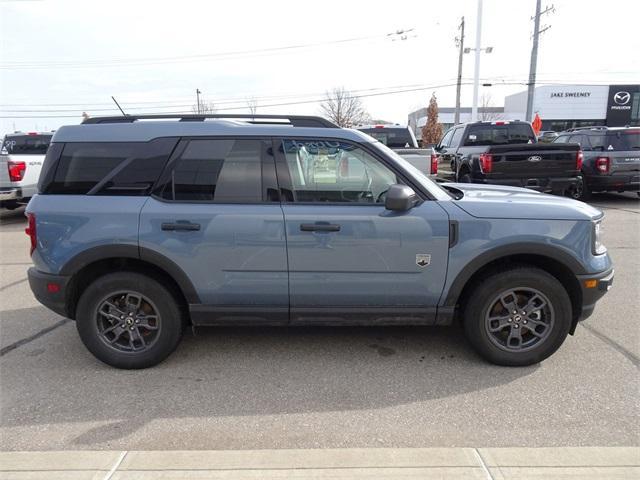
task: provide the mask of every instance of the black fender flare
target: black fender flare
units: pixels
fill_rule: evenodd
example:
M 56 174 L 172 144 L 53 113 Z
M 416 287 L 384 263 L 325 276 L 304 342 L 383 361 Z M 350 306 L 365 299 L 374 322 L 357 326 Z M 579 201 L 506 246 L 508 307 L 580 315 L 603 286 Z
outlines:
M 72 276 L 86 266 L 97 261 L 115 258 L 128 258 L 138 260 L 149 263 L 166 272 L 178 285 L 182 291 L 187 302 L 191 304 L 197 304 L 202 303 L 193 284 L 185 272 L 174 262 L 165 256 L 153 250 L 135 245 L 117 244 L 103 245 L 90 248 L 79 253 L 66 262 L 62 267 L 59 273 L 66 276 Z
M 551 245 L 525 242 L 521 242 L 512 244 L 500 246 L 485 252 L 475 258 L 464 267 L 458 274 L 447 291 L 443 306 L 455 307 L 464 288 L 472 277 L 484 267 L 492 262 L 502 258 L 506 258 L 517 255 L 525 255 L 543 257 L 550 259 L 560 264 L 570 271 L 575 275 L 585 274 L 588 273 L 580 262 L 570 254 L 557 247 Z

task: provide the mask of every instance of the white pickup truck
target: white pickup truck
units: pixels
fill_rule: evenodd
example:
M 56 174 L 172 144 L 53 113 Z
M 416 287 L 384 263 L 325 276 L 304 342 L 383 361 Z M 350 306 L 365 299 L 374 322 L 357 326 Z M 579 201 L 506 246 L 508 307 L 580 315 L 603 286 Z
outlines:
M 0 208 L 14 209 L 22 204 L 26 204 L 37 191 L 37 185 L 47 149 L 53 136 L 52 132 L 17 132 L 13 134 L 7 134 L 4 138 L 0 152 Z
M 391 149 L 423 173 L 427 175 L 436 177 L 438 165 L 436 153 L 431 147 L 427 148 L 419 148 L 416 138 L 410 127 L 406 127 L 396 124 L 380 124 L 376 125 L 362 125 L 355 128 L 369 135 L 382 143 Z

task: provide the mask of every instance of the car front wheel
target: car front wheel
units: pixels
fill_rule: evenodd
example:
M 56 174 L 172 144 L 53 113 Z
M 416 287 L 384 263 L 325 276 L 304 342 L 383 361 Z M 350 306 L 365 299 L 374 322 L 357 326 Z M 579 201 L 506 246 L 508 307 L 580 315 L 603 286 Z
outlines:
M 512 366 L 524 366 L 538 363 L 553 354 L 561 345 L 567 336 L 571 326 L 572 312 L 570 299 L 561 283 L 554 277 L 545 271 L 532 267 L 518 267 L 494 273 L 477 284 L 464 308 L 464 325 L 466 336 L 478 353 L 491 362 L 499 365 Z
M 176 348 L 182 333 L 182 319 L 180 309 L 174 297 L 163 284 L 148 276 L 133 272 L 119 272 L 102 276 L 89 285 L 81 296 L 77 306 L 76 319 L 77 329 L 82 341 L 91 353 L 104 363 L 118 368 L 135 369 L 150 367 L 160 363 Z

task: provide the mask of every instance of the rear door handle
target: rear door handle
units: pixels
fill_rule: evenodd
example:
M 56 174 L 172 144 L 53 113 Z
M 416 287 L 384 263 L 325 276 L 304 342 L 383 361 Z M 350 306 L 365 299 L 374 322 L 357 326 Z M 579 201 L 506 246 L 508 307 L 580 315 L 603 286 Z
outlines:
M 196 223 L 192 223 L 188 221 L 178 221 L 174 223 L 162 223 L 160 228 L 164 231 L 200 231 L 201 225 Z
M 304 232 L 311 232 L 315 231 L 324 232 L 337 232 L 341 230 L 341 226 L 337 224 L 319 223 L 312 224 L 300 224 L 300 230 Z

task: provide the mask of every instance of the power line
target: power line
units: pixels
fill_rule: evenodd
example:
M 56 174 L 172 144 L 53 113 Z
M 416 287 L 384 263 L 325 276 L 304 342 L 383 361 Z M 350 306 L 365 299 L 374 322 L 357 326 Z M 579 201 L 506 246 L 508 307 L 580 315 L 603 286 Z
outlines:
M 322 46 L 354 43 L 372 40 L 383 40 L 388 38 L 390 34 L 377 35 L 348 38 L 330 41 L 291 45 L 287 46 L 213 53 L 193 55 L 185 55 L 165 57 L 156 57 L 121 59 L 90 60 L 76 61 L 23 61 L 5 62 L 0 65 L 0 69 L 8 70 L 54 68 L 84 68 L 126 66 L 142 66 L 172 63 L 183 63 L 221 59 L 243 58 L 257 56 L 268 55 Z

